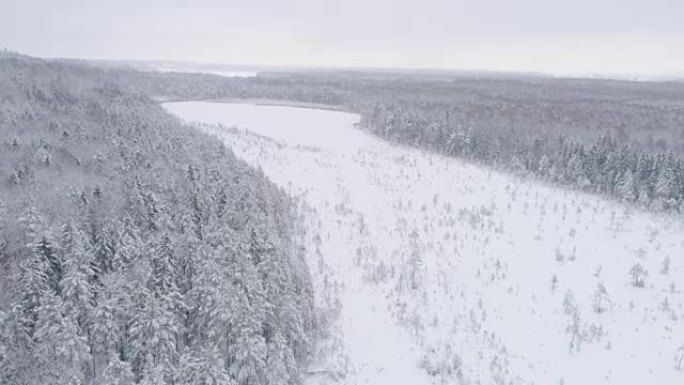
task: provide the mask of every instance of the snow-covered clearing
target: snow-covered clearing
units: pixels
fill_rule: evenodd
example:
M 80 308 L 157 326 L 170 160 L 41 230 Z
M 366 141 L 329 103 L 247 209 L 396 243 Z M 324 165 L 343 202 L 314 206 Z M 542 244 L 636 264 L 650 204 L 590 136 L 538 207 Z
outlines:
M 181 73 L 204 74 L 211 74 L 220 76 L 225 77 L 253 77 L 257 76 L 257 73 L 253 71 L 233 71 L 211 70 L 199 68 L 175 67 L 158 67 L 153 70 L 164 73 Z
M 308 383 L 389 384 L 676 384 L 684 383 L 684 263 L 684 226 L 681 220 L 639 212 L 592 196 L 549 187 L 448 158 L 388 144 L 353 127 L 358 116 L 340 112 L 278 106 L 187 102 L 164 104 L 167 109 L 186 120 L 239 128 L 200 127 L 223 138 L 239 157 L 262 168 L 269 178 L 300 199 L 307 230 L 305 239 L 320 312 L 330 320 L 329 330 L 322 340 Z

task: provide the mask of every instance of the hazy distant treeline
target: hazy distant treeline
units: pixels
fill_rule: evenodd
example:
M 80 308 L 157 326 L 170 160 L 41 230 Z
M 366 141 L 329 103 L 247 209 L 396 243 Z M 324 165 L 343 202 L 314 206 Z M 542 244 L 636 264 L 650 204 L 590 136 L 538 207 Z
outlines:
M 83 67 L 58 64 L 7 54 L 0 59 L 0 383 L 7 384 L 288 384 L 297 382 L 299 369 L 309 355 L 314 324 L 310 276 L 293 237 L 296 230 L 292 201 L 261 174 L 235 158 L 232 152 L 216 139 L 182 125 L 149 99 L 110 73 Z
M 208 75 L 168 74 L 146 74 L 131 72 L 121 75 L 151 94 L 186 99 L 271 98 L 340 105 L 363 116 L 362 125 L 371 132 L 390 140 L 480 162 L 509 170 L 522 171 L 562 185 L 599 193 L 652 208 L 683 210 L 684 197 L 684 84 L 610 81 L 602 80 L 570 80 L 523 77 L 516 78 L 428 77 L 335 72 L 309 75 L 287 74 L 268 74 L 257 78 L 231 79 Z

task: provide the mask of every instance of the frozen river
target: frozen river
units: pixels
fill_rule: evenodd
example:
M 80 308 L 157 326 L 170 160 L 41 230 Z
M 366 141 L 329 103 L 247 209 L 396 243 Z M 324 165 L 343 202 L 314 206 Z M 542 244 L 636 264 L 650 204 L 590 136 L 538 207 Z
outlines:
M 378 384 L 559 384 L 681 384 L 684 376 L 676 367 L 684 337 L 682 282 L 684 278 L 684 229 L 680 220 L 641 213 L 592 196 L 547 187 L 448 158 L 388 144 L 355 128 L 359 116 L 342 112 L 305 108 L 200 102 L 165 103 L 165 108 L 186 121 L 223 126 L 197 126 L 222 138 L 240 158 L 263 169 L 268 178 L 298 198 L 307 229 L 306 246 L 321 318 L 329 321 L 329 332 L 321 341 L 307 383 Z M 629 272 L 637 262 L 649 272 L 644 289 L 631 286 Z

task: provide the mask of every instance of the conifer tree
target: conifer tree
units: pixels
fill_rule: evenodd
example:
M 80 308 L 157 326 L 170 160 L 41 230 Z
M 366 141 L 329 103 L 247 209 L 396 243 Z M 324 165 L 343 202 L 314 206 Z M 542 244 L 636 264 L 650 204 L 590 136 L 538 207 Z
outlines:
M 65 311 L 60 298 L 54 294 L 48 293 L 43 296 L 43 301 L 38 311 L 38 320 L 34 337 L 36 341 L 36 357 L 43 365 L 45 372 L 40 374 L 46 383 L 64 383 L 75 379 L 82 382 L 86 378 L 87 366 L 91 360 L 89 348 L 85 337 L 81 335 L 76 321 Z
M 101 385 L 130 385 L 134 383 L 134 377 L 129 363 L 120 360 L 118 354 L 114 354 L 109 357 L 109 362 L 104 370 L 101 381 Z
M 74 317 L 79 327 L 85 328 L 88 324 L 95 297 L 95 288 L 92 281 L 95 274 L 92 254 L 86 250 L 84 237 L 80 231 L 69 224 L 63 227 L 62 245 L 64 264 L 64 277 L 62 281 L 62 295 L 65 311 Z
M 205 348 L 200 351 L 189 350 L 182 356 L 177 373 L 174 378 L 174 382 L 178 385 L 236 385 L 224 367 L 224 362 L 217 348 Z

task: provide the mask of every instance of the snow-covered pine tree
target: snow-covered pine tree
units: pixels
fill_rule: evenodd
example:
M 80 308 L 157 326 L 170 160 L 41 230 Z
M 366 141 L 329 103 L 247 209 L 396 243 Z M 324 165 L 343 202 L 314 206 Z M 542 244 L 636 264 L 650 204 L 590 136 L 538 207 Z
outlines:
M 94 304 L 95 294 L 96 289 L 93 284 L 93 278 L 95 274 L 92 254 L 86 249 L 86 245 L 83 234 L 71 224 L 66 224 L 63 228 L 61 243 L 64 263 L 64 277 L 61 282 L 62 288 L 62 295 L 65 311 L 72 316 L 80 328 L 84 328 L 89 325 L 92 308 Z
M 161 376 L 165 379 L 170 379 L 172 366 L 176 361 L 176 339 L 178 330 L 175 321 L 175 315 L 168 307 L 163 298 L 157 297 L 144 286 L 139 284 L 136 288 L 134 293 L 136 310 L 132 317 L 131 324 L 128 331 L 128 338 L 127 343 L 129 356 L 131 360 L 133 370 L 139 379 L 146 378 L 150 381 Z
M 45 269 L 45 278 L 50 289 L 55 293 L 59 295 L 61 292 L 60 284 L 63 277 L 63 262 L 60 254 L 58 253 L 57 246 L 50 238 L 49 232 L 45 231 L 39 238 L 38 242 L 33 245 L 33 252 L 34 252 Z
M 232 320 L 229 336 L 230 372 L 232 378 L 240 385 L 255 385 L 262 381 L 265 369 L 266 349 L 266 341 L 262 334 L 265 317 L 265 309 L 264 292 L 256 268 L 248 251 L 249 247 L 245 244 L 229 254 L 230 263 L 235 274 L 232 285 L 232 289 L 235 294 L 235 315 Z
M 174 377 L 174 383 L 177 385 L 234 385 L 236 384 L 225 369 L 224 361 L 218 349 L 210 346 L 199 351 L 193 350 L 187 350 L 181 357 L 178 369 Z
M 43 368 L 43 372 L 37 374 L 43 383 L 58 384 L 68 384 L 75 380 L 82 382 L 86 379 L 86 375 L 89 371 L 87 367 L 91 360 L 89 348 L 85 337 L 80 333 L 76 320 L 65 310 L 60 297 L 51 293 L 46 293 L 38 310 L 38 319 L 34 336 L 36 342 L 35 357 L 41 364 L 36 367 Z
M 637 196 L 637 192 L 636 185 L 634 175 L 630 169 L 626 169 L 620 177 L 617 186 L 617 193 L 619 197 L 623 200 L 629 202 L 634 202 Z
M 297 366 L 291 350 L 288 346 L 284 337 L 277 331 L 270 339 L 266 347 L 266 355 L 264 379 L 265 383 L 275 385 L 286 385 L 291 383 L 297 372 Z
M 117 306 L 123 305 L 117 301 L 121 294 L 113 294 L 102 293 L 92 311 L 92 317 L 89 329 L 89 343 L 93 360 L 92 365 L 95 376 L 98 376 L 100 372 L 110 365 L 113 358 L 118 359 L 118 349 L 117 345 L 121 340 L 121 332 L 119 323 L 117 319 Z M 111 370 L 121 370 L 116 362 Z
M 100 381 L 101 385 L 130 385 L 134 383 L 134 376 L 132 372 L 130 364 L 124 361 L 121 361 L 118 354 L 112 354 L 108 360 L 109 362 L 104 370 Z
M 632 280 L 632 285 L 635 287 L 643 288 L 645 284 L 645 279 L 648 273 L 640 263 L 637 263 L 630 269 L 629 273 Z
M 608 306 L 610 305 L 610 298 L 605 287 L 602 283 L 598 283 L 597 288 L 593 296 L 593 308 L 596 313 L 602 313 L 608 310 Z

